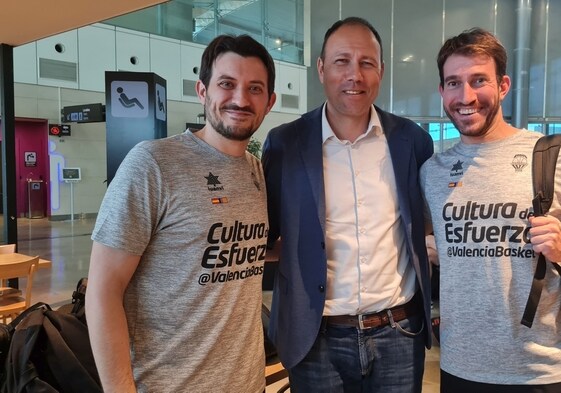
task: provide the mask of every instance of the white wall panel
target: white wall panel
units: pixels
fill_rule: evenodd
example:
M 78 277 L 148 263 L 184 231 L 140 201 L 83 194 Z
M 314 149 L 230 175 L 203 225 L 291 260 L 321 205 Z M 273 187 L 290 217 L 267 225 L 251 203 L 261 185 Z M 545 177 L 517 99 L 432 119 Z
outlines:
M 37 41 L 38 83 L 42 85 L 74 88 L 78 88 L 78 71 L 77 64 L 78 60 L 77 31 L 74 30 L 53 36 Z
M 283 93 L 288 94 L 298 94 L 300 87 L 300 76 L 299 78 L 300 69 L 294 66 L 287 64 L 281 64 L 277 63 L 275 64 L 278 75 L 276 82 L 276 90 Z
M 299 86 L 300 104 L 300 114 L 302 114 L 313 108 L 308 108 L 308 98 L 307 100 L 308 94 L 308 81 L 307 83 L 308 76 L 308 72 L 306 67 L 302 66 L 303 67 L 299 67 L 299 76 L 300 82 Z
M 198 74 L 202 55 L 204 51 L 205 47 L 201 45 L 182 42 L 181 47 L 181 65 L 182 101 L 198 102 L 194 88 L 194 83 L 198 80 L 199 76 Z
M 125 29 L 117 28 L 116 31 L 116 49 L 117 71 L 125 71 L 146 72 L 150 72 L 150 46 L 149 35 L 144 33 L 130 31 Z
M 150 54 L 151 72 L 155 73 L 167 81 L 167 100 L 181 100 L 182 96 L 181 67 L 180 41 L 161 37 L 157 37 L 151 36 L 150 41 Z
M 14 70 L 14 82 L 34 84 L 37 84 L 38 73 L 37 68 L 37 56 L 36 41 L 28 44 L 20 46 L 14 48 L 13 52 Z
M 83 90 L 99 91 L 101 92 L 105 91 L 105 71 L 116 71 L 116 43 L 115 28 L 103 25 L 101 26 L 89 26 L 78 29 L 78 37 L 79 51 L 78 55 L 79 65 L 79 88 Z
M 306 106 L 306 97 L 301 95 L 301 84 L 302 74 L 304 74 L 304 82 L 306 78 L 306 68 L 275 62 L 276 71 L 275 90 L 277 97 L 277 101 L 272 109 L 276 111 L 281 111 L 289 113 L 303 113 Z

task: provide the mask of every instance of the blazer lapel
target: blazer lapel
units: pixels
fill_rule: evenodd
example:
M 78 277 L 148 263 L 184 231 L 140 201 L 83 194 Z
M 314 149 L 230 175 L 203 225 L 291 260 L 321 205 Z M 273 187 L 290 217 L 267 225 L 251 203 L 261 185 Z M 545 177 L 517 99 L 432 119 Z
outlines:
M 302 131 L 298 133 L 300 153 L 310 184 L 319 219 L 323 231 L 325 234 L 325 203 L 323 171 L 322 138 L 322 111 L 323 105 L 306 116 L 302 118 L 305 123 Z
M 387 140 L 394 171 L 399 203 L 399 207 L 403 218 L 409 229 L 411 222 L 411 216 L 409 198 L 409 189 L 408 184 L 410 175 L 411 153 L 411 141 L 404 134 L 399 132 L 400 125 L 397 120 L 386 113 L 376 108 Z

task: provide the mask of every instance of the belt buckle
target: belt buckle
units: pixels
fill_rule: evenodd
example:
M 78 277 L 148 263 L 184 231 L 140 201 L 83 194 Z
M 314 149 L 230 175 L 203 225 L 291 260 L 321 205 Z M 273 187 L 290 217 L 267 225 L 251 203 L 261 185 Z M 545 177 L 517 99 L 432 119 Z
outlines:
M 359 314 L 358 316 L 357 314 L 359 327 L 361 330 L 365 330 L 367 328 L 364 325 L 363 319 L 364 315 L 365 314 Z
M 392 328 L 395 328 L 396 326 L 396 322 L 394 320 L 392 311 L 389 309 L 387 310 L 387 314 L 389 321 L 389 323 Z

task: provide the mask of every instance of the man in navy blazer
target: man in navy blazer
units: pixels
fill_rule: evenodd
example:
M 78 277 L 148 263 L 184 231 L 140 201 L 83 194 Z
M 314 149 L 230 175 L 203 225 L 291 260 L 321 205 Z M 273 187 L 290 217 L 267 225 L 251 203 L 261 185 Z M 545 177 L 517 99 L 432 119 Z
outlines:
M 284 366 L 289 370 L 291 392 L 421 392 L 425 347 L 430 347 L 430 282 L 424 235 L 423 201 L 418 181 L 418 168 L 434 153 L 431 136 L 412 121 L 385 112 L 374 106 L 383 72 L 381 39 L 375 29 L 364 19 L 353 17 L 337 22 L 327 31 L 318 63 L 318 72 L 327 96 L 325 104 L 294 121 L 271 130 L 264 144 L 263 163 L 267 183 L 269 222 L 269 247 L 279 253 L 279 263 L 274 286 L 269 333 Z

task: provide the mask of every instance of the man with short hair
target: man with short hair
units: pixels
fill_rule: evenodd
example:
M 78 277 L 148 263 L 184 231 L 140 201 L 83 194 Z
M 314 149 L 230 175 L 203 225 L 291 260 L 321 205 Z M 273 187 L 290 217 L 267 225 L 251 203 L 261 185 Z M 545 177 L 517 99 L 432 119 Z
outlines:
M 440 301 L 441 391 L 447 393 L 561 393 L 561 280 L 553 265 L 548 262 L 543 291 L 532 328 L 528 328 L 521 323 L 539 253 L 555 264 L 561 261 L 561 207 L 559 202 L 561 178 L 557 175 L 555 198 L 549 215 L 532 218 L 532 154 L 535 143 L 541 134 L 515 128 L 503 120 L 501 103 L 510 89 L 510 79 L 506 74 L 507 55 L 504 48 L 494 35 L 475 27 L 447 40 L 441 48 L 437 59 L 440 77 L 440 90 L 445 111 L 460 133 L 460 142 L 445 152 L 436 155 L 425 163 L 421 170 L 421 183 L 432 220 L 440 266 Z M 558 162 L 556 173 L 561 170 Z
M 326 103 L 297 120 L 272 130 L 264 143 L 263 161 L 267 184 L 270 231 L 269 246 L 280 250 L 280 261 L 274 289 L 269 331 L 283 364 L 289 371 L 291 393 L 351 392 L 408 393 L 421 391 L 426 345 L 430 345 L 430 296 L 429 273 L 424 237 L 423 203 L 418 178 L 419 166 L 433 154 L 433 144 L 429 134 L 411 121 L 385 112 L 374 106 L 384 72 L 381 38 L 373 26 L 363 18 L 351 17 L 335 23 L 326 33 L 317 67 L 327 98 Z
M 274 104 L 274 63 L 266 49 L 249 36 L 218 36 L 204 50 L 196 89 L 199 99 L 205 108 L 206 124 L 201 130 L 138 144 L 126 157 L 109 187 L 100 210 L 94 231 L 87 297 L 87 316 L 94 357 L 105 392 L 212 392 L 261 393 L 265 390 L 263 336 L 261 317 L 261 282 L 268 229 L 266 207 L 265 183 L 260 162 L 245 150 L 248 142 Z

